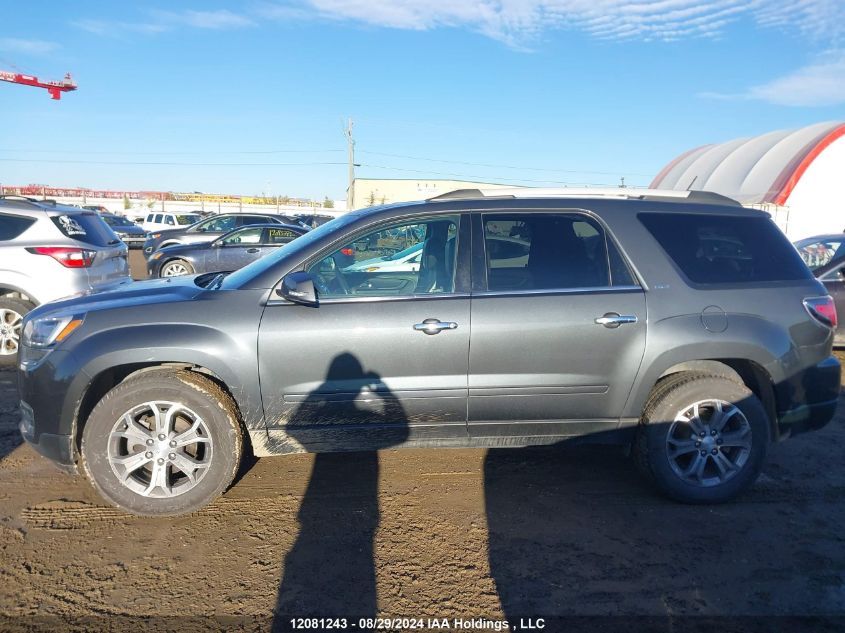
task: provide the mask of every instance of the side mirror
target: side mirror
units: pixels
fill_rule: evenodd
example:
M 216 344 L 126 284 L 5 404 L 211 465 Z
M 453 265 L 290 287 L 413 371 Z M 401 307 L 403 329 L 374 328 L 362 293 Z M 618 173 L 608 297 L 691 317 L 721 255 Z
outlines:
M 316 307 L 319 305 L 316 291 L 313 279 L 307 272 L 296 272 L 290 273 L 284 277 L 279 287 L 276 288 L 275 293 L 280 297 L 290 302 L 311 307 Z

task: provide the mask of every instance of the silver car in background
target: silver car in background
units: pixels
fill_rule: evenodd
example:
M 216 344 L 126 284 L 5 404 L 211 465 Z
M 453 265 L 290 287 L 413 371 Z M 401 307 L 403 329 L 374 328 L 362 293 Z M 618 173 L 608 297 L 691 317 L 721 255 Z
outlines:
M 16 362 L 22 317 L 38 305 L 61 298 L 110 288 L 130 281 L 126 246 L 96 212 L 58 204 L 49 200 L 42 201 L 18 196 L 0 196 L 0 366 L 12 365 Z

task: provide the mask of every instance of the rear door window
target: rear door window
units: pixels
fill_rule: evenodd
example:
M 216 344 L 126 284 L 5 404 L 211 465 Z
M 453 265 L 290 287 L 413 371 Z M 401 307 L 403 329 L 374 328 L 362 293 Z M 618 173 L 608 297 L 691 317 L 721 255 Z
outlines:
M 235 216 L 224 216 L 222 217 L 218 217 L 207 220 L 205 223 L 198 225 L 197 230 L 201 232 L 227 232 L 235 228 L 237 219 Z
M 240 217 L 240 224 L 238 225 L 244 226 L 248 225 L 265 223 L 274 221 L 266 216 L 245 215 Z
M 16 238 L 24 232 L 27 228 L 33 224 L 35 220 L 25 217 L 10 215 L 0 214 L 0 241 L 9 240 Z
M 79 213 L 77 214 L 66 214 L 55 216 L 50 218 L 55 225 L 66 237 L 95 246 L 105 246 L 119 243 L 116 236 L 101 217 L 95 213 Z
M 644 213 L 637 216 L 690 282 L 700 284 L 727 284 L 804 280 L 812 277 L 798 253 L 776 226 L 769 219 L 761 217 L 742 217 L 706 214 L 679 214 Z
M 489 291 L 559 290 L 630 285 L 634 282 L 620 255 L 613 249 L 614 257 L 612 271 L 608 251 L 608 239 L 602 227 L 588 217 L 575 214 L 521 213 L 517 214 L 492 214 L 483 216 L 484 233 L 487 264 L 487 286 Z

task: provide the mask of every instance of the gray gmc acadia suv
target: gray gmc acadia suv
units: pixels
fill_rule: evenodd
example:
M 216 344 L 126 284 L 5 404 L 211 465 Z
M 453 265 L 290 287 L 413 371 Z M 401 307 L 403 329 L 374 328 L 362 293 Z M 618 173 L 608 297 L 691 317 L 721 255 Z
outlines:
M 349 212 L 240 270 L 134 283 L 126 289 L 58 302 L 32 311 L 25 320 L 19 375 L 23 437 L 40 452 L 72 471 L 79 465 L 105 500 L 130 512 L 151 516 L 195 511 L 222 493 L 231 483 L 245 452 L 259 457 L 301 452 L 354 451 L 407 447 L 494 447 L 550 444 L 574 440 L 630 445 L 639 468 L 663 493 L 682 502 L 724 502 L 750 486 L 760 472 L 769 442 L 823 426 L 835 415 L 841 367 L 831 351 L 836 314 L 832 301 L 767 215 L 720 196 L 700 192 L 536 190 L 458 191 L 419 203 L 399 204 Z M 423 242 L 420 266 L 398 270 L 352 265 Z

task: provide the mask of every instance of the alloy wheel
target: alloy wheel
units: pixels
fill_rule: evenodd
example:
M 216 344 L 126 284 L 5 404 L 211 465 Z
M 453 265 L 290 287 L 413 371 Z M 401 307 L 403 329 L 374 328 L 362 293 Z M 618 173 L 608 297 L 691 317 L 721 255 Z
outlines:
M 667 435 L 666 450 L 670 465 L 674 473 L 685 482 L 700 487 L 711 487 L 725 483 L 741 471 L 749 458 L 752 446 L 752 430 L 747 418 L 737 406 L 722 400 L 713 399 L 695 402 L 677 413 Z
M 147 497 L 172 497 L 189 491 L 200 482 L 210 466 L 212 457 L 213 443 L 207 426 L 200 416 L 180 403 L 156 401 L 147 402 L 132 408 L 117 420 L 110 434 L 108 445 L 108 460 L 114 474 L 122 484 L 137 494 Z
M 0 355 L 6 356 L 17 354 L 19 346 L 21 330 L 22 315 L 14 310 L 6 308 L 0 310 Z

